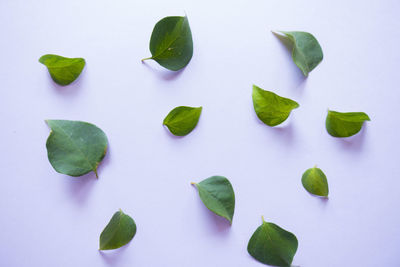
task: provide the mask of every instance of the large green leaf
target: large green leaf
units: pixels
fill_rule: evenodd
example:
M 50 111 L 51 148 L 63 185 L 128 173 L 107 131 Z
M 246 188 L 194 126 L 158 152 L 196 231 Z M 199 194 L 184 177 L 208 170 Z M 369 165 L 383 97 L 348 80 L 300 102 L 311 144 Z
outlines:
M 92 171 L 94 171 L 97 177 L 97 167 L 106 154 L 107 146 L 107 138 L 103 131 L 94 125 L 86 122 L 63 120 L 46 120 L 47 123 L 51 129 L 51 131 L 46 144 L 49 161 L 57 172 L 73 176 L 80 176 Z
M 247 247 L 248 253 L 258 261 L 265 264 L 275 266 L 291 266 L 293 259 L 298 247 L 298 241 L 295 235 L 281 228 L 277 225 L 269 222 L 265 222 L 263 217 L 262 225 L 258 227 L 250 239 Z
M 150 49 L 152 57 L 141 60 L 153 59 L 162 66 L 170 70 L 176 71 L 185 67 L 191 60 L 193 53 L 193 45 L 192 36 L 187 17 L 171 16 L 173 17 L 165 17 L 156 24 L 153 30 L 150 42 Z
M 68 58 L 56 55 L 49 54 L 42 56 L 38 61 L 43 64 L 47 67 L 50 74 L 53 80 L 58 84 L 63 86 L 68 85 L 77 79 L 81 73 L 85 65 L 85 60 L 82 58 Z
M 135 235 L 137 230 L 136 225 L 134 221 L 131 217 L 119 210 L 113 216 L 110 221 L 107 225 L 102 232 L 100 236 L 100 250 L 110 250 L 119 248 L 125 245 L 131 241 Z
M 266 125 L 273 126 L 279 125 L 287 119 L 293 109 L 294 109 L 300 106 L 297 102 L 287 98 L 282 97 L 272 92 L 264 90 L 253 84 L 253 92 L 252 94 L 254 109 L 259 119 L 265 123 Z
M 195 107 L 179 106 L 170 111 L 163 121 L 163 125 L 167 126 L 171 133 L 177 136 L 184 136 L 190 133 L 196 126 L 199 120 L 202 111 L 202 107 Z
M 294 62 L 301 70 L 306 77 L 320 62 L 321 62 L 323 58 L 323 54 L 322 49 L 316 38 L 311 34 L 306 32 L 294 31 L 289 32 L 281 31 L 289 39 L 293 45 L 292 56 Z
M 343 113 L 329 110 L 327 115 L 326 122 L 326 128 L 328 132 L 331 136 L 338 137 L 347 137 L 352 136 L 358 133 L 361 129 L 365 121 L 370 121 L 369 117 L 366 113 L 362 112 L 353 112 Z
M 227 178 L 220 176 L 213 176 L 204 180 L 199 183 L 192 183 L 197 187 L 199 194 L 200 198 L 207 208 L 216 214 L 227 219 L 231 224 L 233 218 L 235 206 L 235 197 L 232 185 Z
M 320 196 L 327 197 L 329 193 L 328 182 L 326 177 L 322 170 L 318 168 L 316 166 L 314 167 L 309 169 L 305 171 L 302 177 L 302 183 L 304 187 L 309 193 Z

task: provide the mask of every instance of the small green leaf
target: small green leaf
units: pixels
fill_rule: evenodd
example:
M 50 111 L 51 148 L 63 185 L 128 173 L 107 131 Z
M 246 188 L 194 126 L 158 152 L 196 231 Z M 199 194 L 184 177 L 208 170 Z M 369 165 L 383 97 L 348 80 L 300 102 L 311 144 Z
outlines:
M 280 124 L 286 120 L 290 114 L 293 109 L 294 109 L 300 106 L 297 102 L 287 98 L 282 97 L 272 92 L 264 90 L 260 88 L 253 84 L 253 92 L 252 94 L 254 109 L 259 119 L 267 125 L 270 126 L 275 126 Z
M 273 223 L 265 222 L 263 217 L 262 225 L 258 227 L 250 239 L 247 247 L 248 253 L 258 261 L 265 264 L 275 266 L 291 266 L 293 259 L 298 247 L 298 241 L 295 235 L 281 228 L 277 225 Z
M 196 126 L 199 120 L 202 111 L 202 107 L 194 107 L 180 106 L 175 108 L 171 111 L 169 113 L 165 118 L 162 125 L 166 125 L 171 133 L 177 136 L 184 136 L 190 133 Z
M 70 84 L 78 78 L 82 71 L 85 65 L 85 60 L 82 58 L 68 58 L 56 55 L 50 54 L 42 56 L 38 61 L 46 66 L 47 66 L 49 72 L 52 78 L 57 84 L 65 86 Z
M 153 30 L 150 42 L 150 49 L 152 57 L 141 60 L 152 59 L 158 62 L 161 66 L 173 71 L 177 71 L 185 67 L 191 60 L 193 53 L 193 45 L 192 36 L 187 17 L 171 16 L 173 17 L 165 17 L 156 24 Z
M 302 177 L 302 183 L 305 189 L 310 193 L 319 196 L 327 197 L 329 193 L 328 182 L 326 177 L 322 170 L 316 167 L 314 167 L 305 171 Z
M 327 115 L 326 122 L 326 127 L 327 131 L 331 136 L 338 137 L 349 137 L 354 135 L 358 133 L 361 129 L 365 121 L 370 121 L 369 117 L 366 113 L 362 112 L 353 112 L 343 113 L 329 110 Z
M 46 120 L 47 123 L 51 129 L 51 131 L 46 144 L 48 155 L 48 159 L 55 170 L 60 173 L 72 176 L 81 176 L 91 171 L 95 172 L 97 177 L 97 167 L 106 154 L 107 146 L 107 138 L 103 131 L 94 125 L 86 122 L 62 120 Z
M 320 45 L 317 40 L 312 34 L 305 32 L 295 31 L 289 32 L 279 31 L 285 35 L 290 40 L 293 45 L 292 56 L 294 62 L 301 70 L 306 77 L 309 73 L 322 61 L 323 57 L 323 53 Z
M 227 178 L 220 176 L 213 176 L 206 179 L 199 183 L 192 183 L 197 187 L 199 194 L 200 198 L 207 208 L 216 214 L 227 219 L 231 224 L 233 219 L 235 204 L 235 197 L 232 185 Z
M 131 241 L 135 235 L 137 230 L 136 225 L 133 219 L 129 216 L 123 213 L 122 210 L 118 210 L 113 216 L 110 221 L 107 225 L 102 232 L 100 236 L 100 250 L 110 250 L 119 248 L 125 245 Z

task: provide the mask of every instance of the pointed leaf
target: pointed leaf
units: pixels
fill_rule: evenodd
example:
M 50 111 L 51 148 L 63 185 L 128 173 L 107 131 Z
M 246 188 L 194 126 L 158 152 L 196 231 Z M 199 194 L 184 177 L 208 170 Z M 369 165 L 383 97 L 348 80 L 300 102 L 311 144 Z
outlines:
M 323 59 L 323 54 L 322 49 L 316 38 L 312 34 L 305 32 L 296 31 L 288 32 L 281 31 L 281 33 L 285 34 L 292 43 L 293 44 L 292 57 L 294 62 L 301 70 L 306 77 Z
M 192 36 L 187 17 L 171 16 L 173 17 L 165 17 L 156 24 L 153 30 L 150 42 L 150 49 L 152 57 L 144 59 L 142 60 L 152 59 L 158 62 L 162 66 L 170 70 L 176 71 L 185 67 L 191 60 L 193 53 L 193 45 Z
M 136 225 L 133 219 L 129 216 L 123 213 L 122 210 L 120 210 L 114 214 L 110 221 L 107 225 L 102 232 L 100 236 L 100 250 L 107 250 L 116 249 L 121 247 L 125 245 L 131 241 L 135 235 L 137 230 Z
M 322 170 L 316 167 L 314 167 L 305 171 L 302 177 L 302 183 L 305 189 L 310 193 L 319 196 L 327 197 L 329 193 L 328 182 L 326 177 Z
M 166 125 L 171 133 L 177 136 L 184 136 L 190 133 L 197 125 L 202 111 L 202 107 L 194 107 L 180 106 L 175 108 L 171 111 L 169 113 L 165 118 L 162 125 Z
M 329 110 L 327 115 L 326 122 L 326 128 L 328 132 L 331 136 L 338 137 L 349 137 L 354 135 L 358 133 L 361 129 L 365 121 L 370 121 L 369 117 L 366 113 L 362 112 L 353 112 L 343 113 Z
M 38 61 L 46 66 L 47 66 L 49 72 L 53 80 L 58 84 L 63 86 L 68 85 L 77 79 L 81 73 L 85 65 L 85 60 L 82 58 L 68 58 L 56 55 L 49 54 L 42 56 Z
M 106 154 L 107 146 L 107 138 L 103 131 L 94 125 L 86 122 L 62 120 L 46 120 L 47 123 L 51 129 L 51 132 L 47 140 L 46 146 L 50 163 L 57 172 L 73 176 L 80 176 L 92 171 L 94 171 L 97 177 L 97 167 Z
M 227 219 L 231 224 L 233 218 L 235 206 L 235 197 L 232 185 L 227 178 L 220 176 L 213 176 L 206 179 L 199 183 L 192 183 L 197 187 L 199 194 L 200 198 L 207 208 L 216 214 Z
M 298 241 L 295 235 L 281 228 L 277 225 L 273 223 L 265 222 L 264 219 L 262 225 L 258 227 L 250 239 L 248 245 L 247 249 L 249 254 L 258 261 L 265 264 L 275 266 L 291 266 L 293 259 L 298 247 Z
M 252 94 L 254 109 L 259 119 L 267 125 L 270 126 L 275 126 L 280 124 L 286 120 L 290 114 L 293 109 L 294 109 L 300 106 L 297 102 L 287 98 L 282 97 L 272 92 L 264 90 L 260 88 L 253 84 L 253 92 Z

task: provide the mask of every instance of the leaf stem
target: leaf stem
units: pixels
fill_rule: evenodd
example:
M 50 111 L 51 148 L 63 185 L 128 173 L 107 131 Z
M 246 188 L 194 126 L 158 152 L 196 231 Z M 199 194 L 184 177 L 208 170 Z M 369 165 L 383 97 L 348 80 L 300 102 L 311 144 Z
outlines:
M 97 168 L 93 170 L 95 174 L 97 179 L 100 178 L 98 176 L 97 169 Z
M 196 183 L 194 182 L 189 183 L 192 185 L 196 185 Z
M 153 59 L 153 57 L 147 57 L 149 58 L 145 58 L 141 60 L 142 62 L 146 60 Z
M 265 221 L 264 216 L 261 216 L 263 224 Z

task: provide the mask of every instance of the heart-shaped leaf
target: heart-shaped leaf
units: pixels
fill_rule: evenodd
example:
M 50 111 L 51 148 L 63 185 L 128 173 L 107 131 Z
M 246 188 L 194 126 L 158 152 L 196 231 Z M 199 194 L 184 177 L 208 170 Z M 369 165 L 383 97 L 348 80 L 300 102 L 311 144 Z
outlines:
M 187 17 L 174 16 L 170 17 L 166 17 L 159 21 L 155 26 L 152 33 L 150 43 L 150 49 L 152 57 L 141 60 L 153 59 L 162 66 L 170 70 L 175 71 L 182 69 L 190 62 L 193 54 L 193 45 L 192 36 Z
M 38 61 L 43 64 L 47 67 L 50 74 L 52 78 L 57 84 L 65 86 L 70 84 L 78 78 L 82 71 L 85 65 L 85 60 L 82 58 L 68 58 L 56 55 L 49 54 L 42 56 Z
M 119 248 L 125 245 L 131 241 L 135 235 L 137 230 L 136 225 L 134 221 L 131 217 L 119 210 L 113 216 L 110 221 L 107 225 L 102 232 L 100 236 L 100 250 L 110 250 Z
M 267 125 L 270 126 L 275 126 L 280 124 L 286 120 L 290 114 L 293 109 L 299 107 L 299 104 L 291 99 L 282 97 L 272 92 L 264 90 L 253 84 L 253 92 L 252 94 L 254 109 L 259 119 Z
M 47 123 L 51 129 L 51 131 L 46 144 L 48 155 L 48 159 L 55 170 L 60 173 L 72 176 L 80 176 L 92 171 L 97 175 L 97 167 L 106 154 L 107 146 L 107 138 L 103 131 L 94 125 L 86 122 L 63 120 L 46 120 Z
M 311 34 L 307 32 L 293 31 L 290 32 L 280 31 L 282 33 L 290 40 L 293 46 L 292 55 L 293 60 L 295 64 L 299 67 L 305 76 L 308 76 L 309 72 L 310 72 L 321 62 L 323 58 L 323 54 L 322 49 L 316 38 Z
M 354 135 L 358 133 L 361 129 L 365 121 L 370 121 L 369 117 L 366 113 L 362 112 L 353 112 L 343 113 L 329 110 L 327 115 L 326 122 L 326 127 L 327 131 L 331 136 L 338 137 L 349 137 Z
M 184 136 L 190 133 L 196 126 L 199 120 L 202 111 L 202 107 L 194 107 L 180 106 L 175 108 L 171 111 L 169 113 L 165 118 L 162 125 L 166 125 L 171 133 L 177 136 Z
M 281 228 L 277 225 L 273 223 L 265 222 L 263 217 L 262 225 L 258 227 L 250 239 L 247 247 L 248 253 L 258 261 L 265 264 L 275 266 L 291 266 L 293 259 L 298 247 L 298 241 L 295 235 Z
M 220 176 L 213 176 L 204 180 L 199 183 L 192 183 L 197 187 L 200 198 L 207 208 L 216 214 L 227 219 L 231 224 L 233 218 L 235 206 L 235 197 L 232 185 L 227 178 Z
M 319 196 L 327 197 L 329 193 L 328 182 L 326 177 L 322 170 L 318 168 L 316 166 L 314 167 L 309 169 L 305 171 L 302 177 L 302 183 L 305 189 L 310 193 Z

